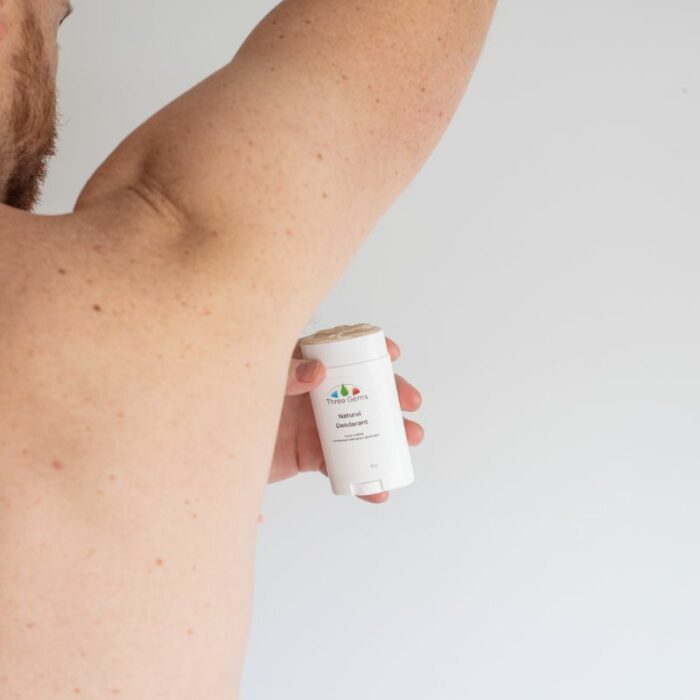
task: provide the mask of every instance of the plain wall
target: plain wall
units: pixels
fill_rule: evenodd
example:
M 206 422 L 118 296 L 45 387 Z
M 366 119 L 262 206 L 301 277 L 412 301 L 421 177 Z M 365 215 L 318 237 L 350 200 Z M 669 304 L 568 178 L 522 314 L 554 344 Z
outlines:
M 700 695 L 700 191 L 700 4 L 695 0 L 502 1 L 469 93 L 433 158 L 367 241 L 308 327 L 367 321 L 381 325 L 403 350 L 395 370 L 421 389 L 425 403 L 416 415 L 426 430 L 425 442 L 412 450 L 418 480 L 379 506 L 333 495 L 322 475 L 308 475 L 269 487 L 260 531 L 255 607 L 243 692 L 244 700 L 514 700 L 696 700 Z M 43 212 L 68 211 L 84 181 L 117 142 L 148 115 L 226 61 L 272 2 L 174 3 L 170 0 L 76 0 L 76 13 L 62 28 L 61 99 L 63 125 L 60 149 L 45 190 Z

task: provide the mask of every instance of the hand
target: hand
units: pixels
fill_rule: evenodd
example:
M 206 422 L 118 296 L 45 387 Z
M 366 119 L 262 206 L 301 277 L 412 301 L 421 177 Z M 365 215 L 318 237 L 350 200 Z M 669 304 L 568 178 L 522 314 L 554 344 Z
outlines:
M 309 391 L 319 385 L 326 376 L 325 366 L 321 362 L 302 359 L 299 343 L 296 344 L 290 364 L 286 394 L 282 411 L 269 479 L 270 483 L 292 477 L 300 472 L 319 471 L 328 476 L 312 409 Z M 395 375 L 401 409 L 405 411 L 416 411 L 422 403 L 420 392 L 399 375 Z M 404 418 L 404 423 L 408 442 L 411 446 L 419 444 L 425 435 L 422 426 L 417 422 Z M 388 499 L 388 491 L 377 494 L 357 497 L 372 503 L 382 503 Z M 387 348 L 392 361 L 396 360 L 400 354 L 399 346 L 387 337 Z M 304 378 L 297 375 L 297 370 L 308 365 L 314 371 L 310 377 Z

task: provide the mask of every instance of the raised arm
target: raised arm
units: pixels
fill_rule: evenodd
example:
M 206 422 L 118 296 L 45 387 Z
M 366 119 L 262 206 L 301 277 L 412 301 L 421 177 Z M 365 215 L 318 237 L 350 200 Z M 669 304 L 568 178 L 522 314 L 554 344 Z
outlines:
M 231 63 L 162 110 L 122 143 L 86 186 L 72 215 L 36 218 L 24 212 L 4 211 L 1 242 L 0 436 L 0 696 L 43 700 L 72 697 L 188 700 L 233 698 L 239 681 L 250 615 L 258 513 L 270 470 L 290 358 L 299 331 L 380 216 L 425 160 L 455 109 L 480 50 L 492 10 L 491 0 L 286 0 L 258 26 Z
M 76 207 L 88 207 L 126 187 L 154 207 L 166 227 L 183 227 L 188 246 L 194 241 L 228 255 L 260 265 L 264 280 L 290 302 L 286 311 L 302 324 L 325 292 L 339 276 L 369 230 L 423 164 L 448 123 L 464 91 L 480 51 L 493 10 L 493 0 L 285 0 L 259 24 L 230 63 L 148 120 L 117 149 L 86 187 Z

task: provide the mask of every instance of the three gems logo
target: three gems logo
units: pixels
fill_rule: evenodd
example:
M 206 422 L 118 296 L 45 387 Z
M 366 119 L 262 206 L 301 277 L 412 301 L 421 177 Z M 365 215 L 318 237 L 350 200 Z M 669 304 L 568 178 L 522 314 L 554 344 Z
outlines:
M 327 404 L 344 404 L 368 399 L 367 394 L 362 392 L 359 386 L 343 383 L 343 384 L 333 387 L 326 398 Z
M 346 397 L 351 396 L 356 396 L 362 392 L 358 386 L 342 384 L 333 388 L 329 394 L 330 398 L 337 399 Z

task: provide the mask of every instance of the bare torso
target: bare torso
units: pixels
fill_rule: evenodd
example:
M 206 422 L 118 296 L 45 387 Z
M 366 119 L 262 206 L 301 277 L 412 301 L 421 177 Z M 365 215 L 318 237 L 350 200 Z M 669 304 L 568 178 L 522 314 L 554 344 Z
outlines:
M 76 222 L 10 215 L 3 220 L 0 257 L 3 261 L 0 432 L 0 608 L 3 612 L 0 646 L 3 667 L 13 670 L 0 684 L 3 698 L 21 697 L 39 674 L 46 697 L 68 697 L 79 688 L 84 697 L 176 698 L 219 697 L 222 689 L 236 687 L 249 623 L 254 550 L 260 503 L 273 449 L 289 358 L 296 336 L 290 322 L 280 318 L 235 265 L 225 272 L 241 282 L 222 287 L 214 273 L 199 278 L 183 263 L 166 283 L 153 267 L 170 265 L 167 241 L 159 255 L 145 254 L 140 241 L 120 260 L 128 262 L 128 270 L 113 270 L 110 242 L 95 240 L 78 259 L 64 240 L 76 237 Z M 148 675 L 124 676 L 124 668 L 138 668 L 141 658 L 148 658 Z M 72 633 L 79 621 L 79 639 Z M 173 668 L 173 657 L 184 661 Z

